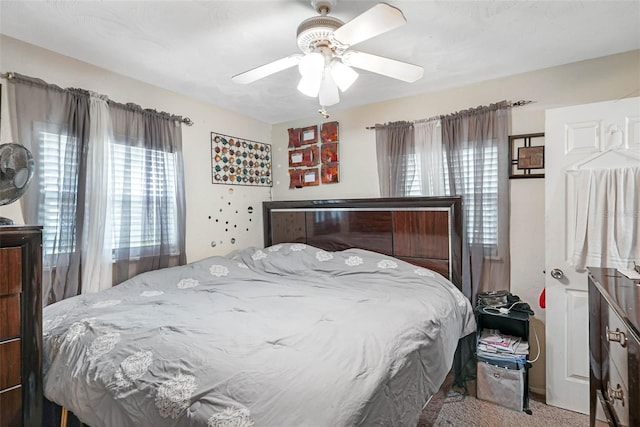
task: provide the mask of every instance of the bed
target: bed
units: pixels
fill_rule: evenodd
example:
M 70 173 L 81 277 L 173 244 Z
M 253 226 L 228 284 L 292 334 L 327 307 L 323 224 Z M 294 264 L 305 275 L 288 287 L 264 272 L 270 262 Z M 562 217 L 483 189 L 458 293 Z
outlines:
M 44 309 L 44 396 L 69 410 L 88 426 L 343 426 L 362 425 L 415 426 L 426 399 L 438 389 L 450 369 L 458 339 L 476 330 L 470 303 L 459 290 L 459 263 L 453 255 L 459 250 L 460 200 L 455 198 L 428 199 L 373 199 L 303 202 L 268 202 L 264 204 L 265 247 L 243 249 L 225 257 L 212 257 L 183 266 L 145 273 L 103 292 L 66 299 Z M 348 223 L 336 227 L 344 216 Z M 358 223 L 364 217 L 369 226 Z

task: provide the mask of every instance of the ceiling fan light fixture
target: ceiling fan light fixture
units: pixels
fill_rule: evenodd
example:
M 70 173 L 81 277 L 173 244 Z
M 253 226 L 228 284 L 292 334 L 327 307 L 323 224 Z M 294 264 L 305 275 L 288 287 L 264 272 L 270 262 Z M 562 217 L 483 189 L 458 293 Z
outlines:
M 302 76 L 297 87 L 298 91 L 309 97 L 314 97 L 318 96 L 322 82 L 322 73 L 318 74 L 312 74 Z
M 332 59 L 330 66 L 330 73 L 341 92 L 345 92 L 355 81 L 359 75 L 355 70 L 343 63 L 338 59 Z
M 319 101 L 320 105 L 324 107 L 331 106 L 336 104 L 340 102 L 338 87 L 331 74 L 332 73 L 325 73 L 324 78 L 322 81 L 319 92 Z
M 340 20 L 334 17 L 324 15 L 326 16 L 315 16 L 304 21 L 298 26 L 296 39 L 299 49 L 304 53 L 313 52 L 321 41 L 330 41 L 334 31 L 342 26 L 344 23 Z
M 325 59 L 323 54 L 319 52 L 310 52 L 303 57 L 300 61 L 298 66 L 300 73 L 303 77 L 318 75 L 322 75 L 325 65 Z

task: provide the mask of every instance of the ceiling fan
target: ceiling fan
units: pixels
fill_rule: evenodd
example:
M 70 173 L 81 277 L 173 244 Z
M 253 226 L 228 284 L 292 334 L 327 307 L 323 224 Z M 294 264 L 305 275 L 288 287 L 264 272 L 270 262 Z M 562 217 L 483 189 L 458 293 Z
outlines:
M 423 68 L 413 64 L 350 49 L 354 45 L 396 28 L 407 22 L 401 10 L 385 3 L 379 3 L 345 24 L 339 19 L 328 15 L 337 0 L 312 0 L 311 4 L 320 15 L 304 20 L 297 28 L 297 45 L 303 53 L 288 56 L 233 76 L 232 80 L 238 83 L 247 84 L 297 65 L 301 74 L 301 78 L 297 87 L 300 92 L 311 97 L 319 96 L 319 102 L 322 108 L 339 103 L 339 90 L 345 92 L 359 76 L 353 68 L 369 71 L 407 82 L 415 82 L 423 76 Z

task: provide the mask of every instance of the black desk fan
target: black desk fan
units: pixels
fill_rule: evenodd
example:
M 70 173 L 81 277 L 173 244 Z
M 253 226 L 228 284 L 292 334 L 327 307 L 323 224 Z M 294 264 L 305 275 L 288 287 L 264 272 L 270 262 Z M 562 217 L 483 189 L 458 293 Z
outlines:
M 26 191 L 34 173 L 35 166 L 35 162 L 30 151 L 22 145 L 14 143 L 8 143 L 4 144 L 0 144 L 0 206 L 7 205 L 19 199 Z M 10 225 L 14 224 L 14 220 L 0 216 L 0 225 Z

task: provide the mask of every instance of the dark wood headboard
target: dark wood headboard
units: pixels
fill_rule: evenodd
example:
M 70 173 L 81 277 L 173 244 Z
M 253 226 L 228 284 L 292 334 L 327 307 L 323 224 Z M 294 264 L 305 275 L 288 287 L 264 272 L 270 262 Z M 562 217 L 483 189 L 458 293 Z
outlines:
M 460 289 L 462 285 L 462 206 L 460 197 L 412 197 L 407 198 L 350 199 L 330 200 L 278 201 L 263 203 L 264 235 L 265 246 L 286 242 L 304 243 L 327 250 L 341 250 L 351 248 L 360 248 L 390 255 L 408 262 L 437 271 L 450 279 Z

